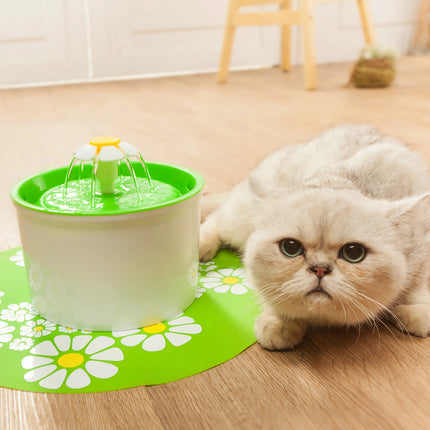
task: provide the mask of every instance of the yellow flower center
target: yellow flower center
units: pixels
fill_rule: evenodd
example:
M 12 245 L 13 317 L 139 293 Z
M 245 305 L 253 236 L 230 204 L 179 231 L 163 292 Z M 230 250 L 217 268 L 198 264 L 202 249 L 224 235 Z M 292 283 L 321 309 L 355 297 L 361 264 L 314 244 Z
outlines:
M 226 277 L 224 278 L 223 279 L 223 283 L 227 284 L 228 285 L 232 285 L 240 282 L 240 279 L 236 277 Z
M 39 332 L 37 331 L 42 331 L 43 330 L 43 326 L 37 326 L 35 327 L 35 331 Z
M 166 328 L 166 326 L 162 323 L 156 323 L 158 324 L 151 325 L 143 328 L 142 330 L 147 333 L 152 334 L 163 332 Z
M 58 359 L 58 363 L 60 367 L 69 368 L 76 367 L 83 363 L 84 359 L 83 355 L 78 353 L 69 353 L 62 356 Z
M 89 143 L 91 145 L 96 146 L 97 150 L 97 155 L 98 155 L 103 147 L 108 146 L 112 146 L 117 147 L 120 142 L 120 139 L 116 137 L 110 136 L 103 136 L 101 137 L 97 137 L 92 139 Z
M 120 143 L 120 139 L 116 137 L 112 136 L 100 136 L 102 137 L 97 137 L 92 139 L 89 143 L 90 145 L 103 147 L 104 146 L 115 146 L 119 144 Z

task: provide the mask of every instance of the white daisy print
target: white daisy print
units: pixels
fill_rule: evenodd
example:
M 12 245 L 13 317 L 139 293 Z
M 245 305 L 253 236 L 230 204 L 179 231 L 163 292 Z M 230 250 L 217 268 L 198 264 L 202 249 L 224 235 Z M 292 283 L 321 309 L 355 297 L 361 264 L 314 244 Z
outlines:
M 69 327 L 61 326 L 61 324 L 58 328 L 59 332 L 66 333 L 73 333 L 78 331 L 79 330 Z
M 48 311 L 49 307 L 48 303 L 45 297 L 43 296 L 38 295 L 34 297 L 32 301 L 32 305 L 33 305 L 38 314 L 43 314 Z
M 196 287 L 198 282 L 199 268 L 199 264 L 197 261 L 192 264 L 188 273 L 188 281 L 192 287 Z
M 0 321 L 0 347 L 2 347 L 4 343 L 7 343 L 11 341 L 13 337 L 12 333 L 11 335 L 10 333 L 15 330 L 15 327 L 8 325 L 9 324 L 3 321 Z
M 9 344 L 9 348 L 12 350 L 22 351 L 31 348 L 34 344 L 34 340 L 30 338 L 26 337 L 25 337 L 15 339 Z
M 212 261 L 204 262 L 200 262 L 199 267 L 199 272 L 206 272 L 214 270 L 218 269 L 217 268 L 215 261 L 210 260 Z
M 249 287 L 246 282 L 246 273 L 244 268 L 233 269 L 231 268 L 224 268 L 226 269 L 221 269 L 207 273 L 206 276 L 200 279 L 203 288 L 208 289 L 212 289 L 218 293 L 226 293 L 230 291 L 232 294 L 239 295 L 246 294 Z
M 18 266 L 24 267 L 24 262 L 23 251 L 21 250 L 19 251 L 17 251 L 16 254 L 8 259 Z
M 1 302 L 1 297 L 4 296 L 4 292 L 2 291 L 0 291 L 0 304 Z
M 29 281 L 30 285 L 33 290 L 34 291 L 38 291 L 42 287 L 43 279 L 42 271 L 41 266 L 37 263 L 35 262 L 31 262 L 30 266 L 29 275 Z
M 175 347 L 181 346 L 193 339 L 191 335 L 197 334 L 202 332 L 202 327 L 194 321 L 191 317 L 180 315 L 166 322 L 156 324 L 138 329 L 111 332 L 114 337 L 122 337 L 121 342 L 123 345 L 133 347 L 140 344 L 143 350 L 151 352 L 160 351 L 166 347 L 166 340 Z
M 23 368 L 31 370 L 24 375 L 24 379 L 28 382 L 38 382 L 41 387 L 54 390 L 59 389 L 63 384 L 72 389 L 81 389 L 91 384 L 91 377 L 102 379 L 109 379 L 118 373 L 118 367 L 109 362 L 118 362 L 124 359 L 123 351 L 116 347 L 112 347 L 115 341 L 111 338 L 106 336 L 98 336 L 94 338 L 90 335 L 79 335 L 72 337 L 65 334 L 56 336 L 53 341 L 49 340 L 40 343 L 30 350 L 31 355 L 24 357 L 21 363 Z
M 37 338 L 48 335 L 56 329 L 56 324 L 50 322 L 44 319 L 40 319 L 36 320 L 31 320 L 26 322 L 25 325 L 21 326 L 20 331 L 21 336 L 33 337 Z
M 58 331 L 62 333 L 73 333 L 78 332 L 78 329 L 73 328 L 71 327 L 58 325 Z M 80 330 L 80 333 L 84 334 L 88 334 L 92 333 L 92 330 Z
M 33 319 L 37 316 L 37 312 L 33 305 L 27 302 L 23 302 L 19 304 L 13 304 L 9 305 L 7 309 L 3 309 L 0 315 L 0 319 L 10 321 L 23 322 L 28 320 Z
M 197 286 L 195 293 L 195 298 L 197 298 L 201 297 L 206 290 L 206 289 L 199 286 Z

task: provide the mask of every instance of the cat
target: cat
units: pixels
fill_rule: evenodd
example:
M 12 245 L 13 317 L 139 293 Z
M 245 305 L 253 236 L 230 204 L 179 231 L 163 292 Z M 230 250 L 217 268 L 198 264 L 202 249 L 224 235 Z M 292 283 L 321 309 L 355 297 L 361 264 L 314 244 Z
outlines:
M 262 311 L 255 323 L 255 334 L 259 345 L 270 350 L 292 349 L 302 341 L 308 327 L 338 325 L 355 326 L 368 322 L 375 323 L 388 314 L 393 323 L 401 330 L 420 337 L 428 337 L 430 330 L 430 291 L 427 283 L 430 269 L 430 177 L 425 163 L 420 156 L 393 138 L 381 135 L 372 126 L 342 126 L 331 129 L 310 142 L 288 145 L 265 158 L 247 178 L 229 192 L 208 198 L 209 213 L 205 215 L 200 231 L 200 257 L 202 261 L 209 261 L 221 246 L 230 246 L 242 254 L 248 278 L 260 299 Z

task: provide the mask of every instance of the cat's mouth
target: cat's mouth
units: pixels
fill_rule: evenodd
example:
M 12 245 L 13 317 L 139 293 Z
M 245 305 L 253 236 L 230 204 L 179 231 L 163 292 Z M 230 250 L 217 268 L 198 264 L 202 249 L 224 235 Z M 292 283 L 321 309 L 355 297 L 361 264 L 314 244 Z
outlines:
M 321 296 L 319 295 L 323 295 L 329 298 L 329 299 L 333 299 L 333 298 L 319 283 L 318 286 L 307 293 L 306 296 L 316 295 Z

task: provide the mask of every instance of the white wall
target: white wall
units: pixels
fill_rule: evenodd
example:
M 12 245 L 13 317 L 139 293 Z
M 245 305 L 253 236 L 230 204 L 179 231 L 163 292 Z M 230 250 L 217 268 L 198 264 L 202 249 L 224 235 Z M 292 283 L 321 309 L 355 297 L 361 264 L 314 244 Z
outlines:
M 94 80 L 134 75 L 155 75 L 210 71 L 216 70 L 220 53 L 225 18 L 228 0 L 0 0 L 0 87 L 50 82 Z M 316 5 L 317 58 L 319 63 L 355 60 L 363 43 L 357 7 L 354 0 L 338 1 Z M 381 44 L 395 49 L 400 53 L 406 52 L 411 44 L 419 0 L 370 0 L 378 40 Z M 279 29 L 275 27 L 249 27 L 238 29 L 233 52 L 232 67 L 240 68 L 272 66 L 279 63 Z M 301 63 L 301 39 L 299 31 L 295 28 L 293 38 L 293 64 Z

